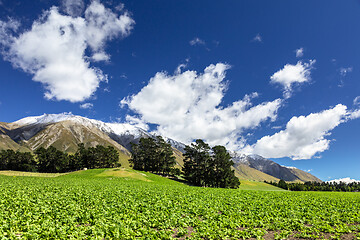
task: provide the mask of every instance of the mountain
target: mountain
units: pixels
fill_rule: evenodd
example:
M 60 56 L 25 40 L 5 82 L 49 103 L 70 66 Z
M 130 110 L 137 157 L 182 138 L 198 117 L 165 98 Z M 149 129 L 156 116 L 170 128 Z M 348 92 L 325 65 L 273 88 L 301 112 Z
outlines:
M 18 150 L 19 151 L 26 152 L 31 150 L 21 145 L 20 145 L 14 141 L 14 140 L 9 137 L 7 129 L 11 129 L 11 125 L 9 124 L 0 122 L 0 150 L 4 150 L 9 149 L 16 151 Z
M 95 146 L 99 144 L 105 146 L 112 146 L 116 148 L 120 155 L 120 161 L 124 167 L 129 167 L 128 159 L 130 159 L 131 143 L 137 143 L 143 137 L 155 137 L 145 130 L 135 126 L 125 123 L 108 123 L 79 116 L 74 115 L 70 113 L 63 113 L 61 114 L 44 114 L 40 116 L 28 117 L 24 118 L 12 123 L 0 123 L 0 150 L 5 149 L 10 149 L 22 151 L 33 151 L 40 147 L 46 147 L 53 146 L 60 150 L 70 153 L 76 152 L 79 143 L 84 143 L 85 147 Z M 284 167 L 272 161 L 257 155 L 246 155 L 232 152 L 235 174 L 241 179 L 260 181 L 278 181 L 282 179 L 286 181 L 296 181 L 300 182 L 311 181 L 322 181 L 311 174 L 295 168 Z M 172 145 L 178 168 L 183 166 L 183 156 L 185 144 L 163 136 L 166 141 Z
M 302 182 L 311 181 L 322 182 L 321 180 L 309 173 L 293 167 L 288 167 L 282 166 L 268 159 L 262 157 L 258 155 L 249 155 L 234 153 L 232 153 L 233 160 L 235 164 L 234 165 L 235 169 L 239 168 L 244 169 L 249 169 L 252 171 L 243 171 L 246 176 L 254 178 L 268 178 L 263 180 L 271 181 L 282 179 L 289 182 Z M 253 169 L 265 174 L 260 176 L 258 172 L 254 171 Z M 275 179 L 269 178 L 269 176 L 275 178 Z

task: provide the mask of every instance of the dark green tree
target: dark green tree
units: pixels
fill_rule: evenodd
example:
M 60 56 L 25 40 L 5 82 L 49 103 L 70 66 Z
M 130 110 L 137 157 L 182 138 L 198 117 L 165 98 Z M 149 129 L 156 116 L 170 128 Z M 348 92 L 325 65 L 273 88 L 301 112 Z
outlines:
M 70 158 L 70 166 L 73 170 L 77 170 L 85 168 L 105 168 L 118 167 L 122 165 L 119 162 L 119 153 L 115 148 L 111 146 L 105 147 L 101 145 L 94 147 L 85 148 L 84 144 L 81 143 L 78 145 L 78 149 L 74 156 Z
M 288 186 L 286 182 L 282 179 L 280 179 L 280 181 L 278 183 L 278 187 L 288 190 Z
M 15 169 L 14 167 L 14 170 L 21 171 L 32 172 L 36 172 L 37 170 L 36 162 L 32 153 L 28 152 L 16 152 L 17 160 L 17 165 Z
M 68 154 L 56 149 L 55 147 L 51 146 L 50 147 L 46 149 L 42 147 L 38 148 L 35 152 L 36 155 L 38 160 L 38 171 L 41 172 L 49 172 L 53 173 L 60 172 L 65 172 L 68 170 L 69 160 Z
M 6 150 L 2 150 L 0 153 L 0 170 L 6 170 L 27 171 L 36 171 L 36 162 L 35 162 L 33 154 L 29 152 L 24 152 L 14 151 L 10 149 Z
M 189 146 L 185 147 L 183 174 L 184 172 L 184 178 L 191 183 L 197 186 L 207 186 L 208 180 L 210 177 L 210 163 L 211 159 L 210 152 L 210 146 L 200 139 L 199 139 L 194 142 Z
M 173 151 L 171 145 L 165 142 L 165 141 L 161 136 L 157 136 L 156 139 L 156 144 L 157 148 L 156 150 L 156 154 L 155 154 L 158 160 L 156 166 L 156 171 L 157 171 L 162 174 L 167 175 L 171 173 L 176 173 L 176 170 L 172 170 L 176 163 L 175 156 L 173 155 Z
M 224 146 L 216 146 L 212 148 L 202 140 L 198 139 L 195 143 L 185 147 L 185 155 L 183 171 L 184 173 L 184 178 L 191 183 L 198 186 L 214 187 L 229 188 L 239 188 L 240 182 L 231 168 L 233 164 L 231 157 Z
M 139 140 L 139 144 L 132 144 L 132 156 L 129 161 L 132 167 L 137 170 L 148 171 L 161 174 L 168 175 L 176 172 L 172 169 L 176 163 L 175 158 L 170 144 L 166 143 L 164 139 L 160 135 L 155 138 L 142 138 Z
M 235 176 L 235 171 L 230 168 L 234 165 L 234 163 L 231 159 L 230 155 L 224 146 L 216 146 L 212 148 L 213 154 L 211 168 L 212 177 L 211 175 L 210 181 L 212 181 L 212 186 L 214 187 L 227 188 L 238 188 L 240 184 L 240 183 L 239 179 Z

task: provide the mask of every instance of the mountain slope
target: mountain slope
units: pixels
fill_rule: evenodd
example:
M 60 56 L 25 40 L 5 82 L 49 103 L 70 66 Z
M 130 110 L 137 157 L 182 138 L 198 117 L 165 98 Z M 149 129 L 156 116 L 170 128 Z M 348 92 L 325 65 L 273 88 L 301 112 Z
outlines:
M 267 174 L 260 171 L 256 169 L 252 168 L 245 164 L 239 163 L 234 165 L 235 173 L 235 174 L 240 180 L 244 179 L 245 180 L 264 181 L 279 181 L 279 179 Z
M 20 145 L 13 140 L 8 136 L 8 129 L 12 127 L 8 126 L 10 125 L 5 123 L 0 123 L 0 150 L 5 150 L 10 149 L 15 151 L 19 151 L 26 152 L 31 150 L 21 145 Z
M 320 179 L 309 173 L 299 169 L 295 168 L 290 168 L 290 171 L 296 176 L 303 181 L 308 181 L 323 182 Z
M 299 169 L 295 168 L 291 168 L 282 166 L 268 159 L 262 157 L 258 155 L 250 155 L 248 156 L 243 154 L 233 153 L 233 160 L 235 164 L 235 168 L 239 168 L 246 169 L 245 165 L 249 168 L 254 169 L 271 176 L 278 180 L 282 179 L 289 182 L 303 182 L 312 181 L 321 182 L 321 180 L 310 174 Z M 243 172 L 247 172 L 244 169 Z

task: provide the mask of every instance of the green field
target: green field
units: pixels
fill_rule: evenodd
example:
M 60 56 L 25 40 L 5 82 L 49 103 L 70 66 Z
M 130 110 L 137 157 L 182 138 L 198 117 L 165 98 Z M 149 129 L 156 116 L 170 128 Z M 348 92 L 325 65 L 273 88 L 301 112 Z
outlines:
M 151 174 L 125 169 L 98 169 L 72 173 L 51 178 L 0 175 L 0 239 L 172 239 L 184 239 L 188 237 L 196 239 L 291 239 L 298 238 L 316 239 L 314 238 L 360 239 L 360 193 L 291 192 L 287 191 L 266 191 L 279 189 L 260 183 L 245 181 L 240 189 L 219 189 L 192 187 Z

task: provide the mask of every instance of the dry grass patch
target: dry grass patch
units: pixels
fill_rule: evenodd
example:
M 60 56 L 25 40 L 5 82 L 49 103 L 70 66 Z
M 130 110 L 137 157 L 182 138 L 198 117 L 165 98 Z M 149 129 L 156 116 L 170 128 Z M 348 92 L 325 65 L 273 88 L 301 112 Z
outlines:
M 19 171 L 3 170 L 5 171 L 0 171 L 0 175 L 13 176 L 18 177 L 16 176 L 34 177 L 44 177 L 51 178 L 61 176 L 66 174 L 68 173 L 47 173 L 29 172 L 23 172 Z
M 144 181 L 149 182 L 153 182 L 147 178 L 146 174 L 141 173 L 134 170 L 123 168 L 116 168 L 114 169 L 108 169 L 101 173 L 96 175 L 96 176 L 103 177 L 114 177 L 127 178 Z

